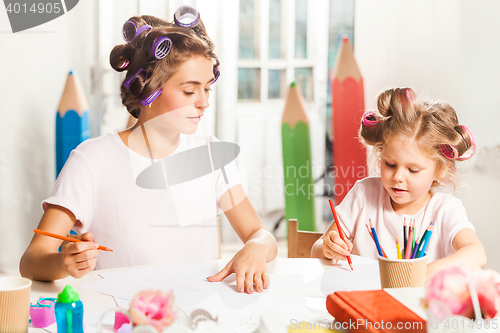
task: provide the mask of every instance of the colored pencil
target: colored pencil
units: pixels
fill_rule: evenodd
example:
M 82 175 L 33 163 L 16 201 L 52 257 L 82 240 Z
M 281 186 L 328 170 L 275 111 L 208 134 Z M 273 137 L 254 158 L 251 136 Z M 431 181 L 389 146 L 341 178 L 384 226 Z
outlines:
M 408 241 L 407 247 L 405 251 L 405 259 L 410 259 L 410 258 L 412 247 L 410 242 L 412 238 L 413 230 L 412 226 L 412 222 L 410 222 L 409 232 Z
M 294 219 L 298 220 L 299 230 L 310 231 L 315 231 L 314 186 L 312 166 L 309 124 L 303 96 L 300 89 L 294 81 L 290 86 L 287 97 L 282 117 L 282 138 L 283 162 L 285 197 L 285 220 Z
M 383 253 L 377 236 L 376 231 L 371 220 L 372 219 L 369 219 L 371 231 L 372 231 L 373 237 L 374 240 L 377 248 L 377 250 L 380 256 L 383 256 Z
M 66 84 L 57 110 L 56 121 L 56 142 L 55 144 L 56 148 L 55 152 L 56 158 L 56 178 L 64 165 L 72 150 L 85 140 L 90 138 L 90 115 L 88 103 L 81 83 L 75 71 L 70 71 L 66 81 Z
M 48 236 L 62 240 L 73 242 L 84 242 L 84 241 L 77 239 L 63 236 L 45 231 L 37 229 L 33 229 L 35 233 L 43 235 Z M 103 246 L 99 246 L 98 248 L 99 250 L 108 251 L 114 251 L 111 249 Z
M 366 223 L 365 225 L 373 241 L 375 242 L 374 238 L 369 226 Z M 382 246 L 381 247 L 382 253 L 385 258 L 388 258 Z
M 397 253 L 397 257 L 398 259 L 402 259 L 401 249 L 400 246 L 399 237 L 396 237 L 396 243 Z
M 420 240 L 420 238 L 417 238 L 416 242 L 411 255 L 410 258 L 411 259 L 417 258 L 416 257 L 417 251 L 419 246 Z
M 364 95 L 363 80 L 358 66 L 355 59 L 353 49 L 347 35 L 344 35 L 340 41 L 337 55 L 330 79 L 331 84 L 332 108 L 332 125 L 333 139 L 332 152 L 334 169 L 340 171 L 335 173 L 335 177 L 334 181 L 335 187 L 343 189 L 339 194 L 335 192 L 335 199 L 339 204 L 358 179 L 368 176 L 368 174 L 359 173 L 354 170 L 367 170 L 366 153 L 366 148 L 358 142 L 358 133 L 361 122 L 361 115 L 364 108 Z
M 333 214 L 337 229 L 338 232 L 342 240 L 345 242 L 345 238 L 339 222 L 338 217 L 336 213 L 335 209 L 333 205 L 333 201 L 330 199 L 329 198 L 329 203 Z M 352 256 L 347 256 L 347 260 L 351 269 L 352 271 L 353 269 L 351 257 Z
M 413 229 L 412 245 L 412 252 L 415 246 L 416 229 L 415 226 L 416 220 L 413 220 L 413 224 L 412 231 Z
M 431 225 L 430 229 L 426 236 L 425 242 L 420 252 L 419 257 L 419 258 L 424 256 L 426 253 L 426 251 L 430 241 L 434 227 L 434 225 Z
M 419 255 L 423 246 L 424 242 L 425 239 L 430 229 L 431 225 L 433 225 L 433 222 L 430 222 L 428 226 L 424 232 L 420 239 L 421 240 L 420 243 L 419 248 L 416 255 L 416 258 L 419 258 Z
M 405 217 L 404 219 L 403 231 L 404 243 L 403 252 L 401 253 L 405 253 L 405 251 L 407 247 L 407 236 L 408 232 L 407 232 L 408 227 L 407 222 Z

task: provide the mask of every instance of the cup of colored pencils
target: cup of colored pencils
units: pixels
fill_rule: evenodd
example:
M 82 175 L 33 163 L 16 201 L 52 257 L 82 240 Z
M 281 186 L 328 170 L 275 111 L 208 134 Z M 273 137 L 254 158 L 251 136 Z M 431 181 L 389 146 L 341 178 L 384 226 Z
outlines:
M 416 232 L 412 221 L 409 226 L 405 223 L 403 235 L 404 239 L 401 243 L 398 237 L 396 240 L 396 249 L 387 249 L 387 254 L 384 250 L 378 239 L 377 234 L 372 222 L 370 220 L 370 225 L 368 229 L 377 249 L 377 254 L 382 288 L 390 288 L 419 287 L 424 286 L 426 273 L 427 261 L 426 251 L 432 234 L 433 224 L 431 223 L 420 239 L 413 236 Z

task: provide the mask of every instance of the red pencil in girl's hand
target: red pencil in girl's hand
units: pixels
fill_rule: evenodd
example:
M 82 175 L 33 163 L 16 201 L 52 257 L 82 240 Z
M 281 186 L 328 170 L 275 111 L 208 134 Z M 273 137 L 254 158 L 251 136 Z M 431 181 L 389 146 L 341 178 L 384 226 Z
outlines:
M 342 231 L 338 218 L 331 199 L 329 199 L 329 203 L 331 207 L 331 208 L 334 218 L 338 232 L 342 240 L 345 242 L 345 238 Z M 352 271 L 353 269 L 351 257 L 352 256 L 347 256 L 347 260 L 351 269 Z

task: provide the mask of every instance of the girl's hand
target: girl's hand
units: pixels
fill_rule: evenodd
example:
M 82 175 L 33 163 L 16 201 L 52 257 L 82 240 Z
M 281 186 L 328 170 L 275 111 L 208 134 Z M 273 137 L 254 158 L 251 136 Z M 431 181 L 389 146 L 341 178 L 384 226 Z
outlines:
M 251 240 L 247 242 L 243 248 L 239 251 L 236 254 L 226 266 L 220 272 L 213 276 L 208 277 L 207 280 L 211 282 L 218 282 L 224 279 L 232 273 L 236 273 L 236 283 L 238 292 L 245 292 L 252 294 L 254 291 L 261 292 L 265 289 L 268 289 L 270 284 L 269 276 L 267 274 L 267 267 L 266 260 L 268 249 L 266 245 Z
M 346 256 L 350 255 L 350 250 L 351 252 L 353 245 L 346 237 L 346 241 L 344 242 L 337 231 L 332 230 L 326 233 L 323 237 L 323 243 L 322 247 L 324 256 L 329 259 L 340 260 L 347 260 Z
M 99 255 L 98 244 L 94 242 L 94 238 L 93 233 L 89 232 L 73 237 L 76 235 L 70 235 L 70 237 L 82 240 L 84 242 L 71 242 L 65 241 L 61 246 L 61 251 L 63 255 L 63 264 L 70 275 L 75 278 L 80 278 L 92 271 L 95 267 L 98 255 Z

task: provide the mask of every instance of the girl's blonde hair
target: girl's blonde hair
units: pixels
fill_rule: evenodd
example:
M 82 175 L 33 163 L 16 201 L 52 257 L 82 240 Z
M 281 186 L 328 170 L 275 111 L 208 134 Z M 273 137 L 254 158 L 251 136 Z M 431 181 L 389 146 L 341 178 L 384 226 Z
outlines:
M 195 27 L 183 27 L 149 15 L 131 17 L 128 22 L 132 22 L 138 29 L 137 35 L 128 43 L 115 46 L 110 54 L 110 63 L 114 70 L 119 72 L 127 70 L 127 74 L 121 85 L 121 93 L 122 103 L 133 117 L 138 118 L 144 104 L 140 103 L 153 93 L 163 87 L 169 78 L 173 76 L 179 67 L 191 57 L 200 55 L 212 60 L 214 72 L 218 71 L 219 61 L 214 52 L 214 45 L 208 36 L 203 23 L 200 17 Z M 171 49 L 165 57 L 159 60 L 151 56 L 149 51 L 154 41 L 160 36 L 167 36 L 172 42 Z M 140 27 L 150 26 L 152 28 L 139 31 Z
M 455 110 L 446 103 L 434 100 L 428 101 L 418 99 L 411 88 L 393 88 L 381 92 L 377 98 L 377 110 L 371 110 L 364 113 L 359 133 L 360 141 L 368 146 L 373 146 L 372 157 L 378 163 L 382 149 L 385 143 L 397 136 L 402 136 L 414 140 L 423 153 L 436 162 L 436 170 L 441 171 L 446 169 L 442 182 L 433 181 L 431 189 L 441 184 L 456 184 L 456 161 L 474 145 L 474 139 L 471 132 L 464 126 L 460 126 Z M 454 157 L 447 153 L 454 148 L 458 154 Z

